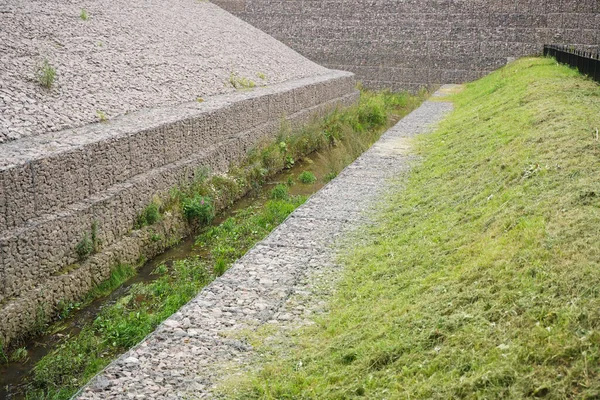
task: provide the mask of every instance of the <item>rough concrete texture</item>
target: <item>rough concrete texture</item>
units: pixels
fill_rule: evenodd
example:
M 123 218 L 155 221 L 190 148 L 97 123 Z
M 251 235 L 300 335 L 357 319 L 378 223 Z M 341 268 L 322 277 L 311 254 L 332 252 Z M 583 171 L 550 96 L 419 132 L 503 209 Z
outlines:
M 428 101 L 383 135 L 380 141 L 296 211 L 268 237 L 235 263 L 230 270 L 203 290 L 198 296 L 160 326 L 139 345 L 122 356 L 91 381 L 77 396 L 81 399 L 125 398 L 146 398 L 175 399 L 212 397 L 215 385 L 244 368 L 251 368 L 255 355 L 250 345 L 239 339 L 247 329 L 255 329 L 266 324 L 272 324 L 276 331 L 291 329 L 307 322 L 314 313 L 326 311 L 327 299 L 340 272 L 332 245 L 350 230 L 369 222 L 369 213 L 364 213 L 386 189 L 386 181 L 408 168 L 410 157 L 407 139 L 419 133 L 425 132 L 451 109 L 451 103 Z
M 0 143 L 18 138 L 77 127 L 100 120 L 101 115 L 110 118 L 143 109 L 174 105 L 220 94 L 234 92 L 229 80 L 232 73 L 255 82 L 258 87 L 325 73 L 326 69 L 309 61 L 281 43 L 208 2 L 193 0 L 98 0 L 8 0 L 0 2 Z M 51 89 L 42 88 L 37 77 L 39 68 L 46 59 L 56 70 L 56 79 Z M 85 10 L 88 20 L 80 17 Z
M 475 79 L 505 64 L 511 58 L 542 53 L 543 44 L 568 44 L 584 50 L 600 50 L 600 0 L 326 0 L 211 0 L 285 43 L 307 57 L 325 66 L 354 72 L 365 86 L 375 88 L 414 89 L 434 83 L 458 83 Z
M 201 166 L 216 172 L 225 172 L 229 166 L 242 160 L 251 148 L 262 141 L 275 138 L 284 118 L 295 128 L 337 107 L 350 105 L 359 99 L 352 73 L 330 71 L 325 74 L 286 82 L 252 90 L 214 96 L 201 103 L 193 102 L 174 107 L 137 112 L 102 124 L 22 139 L 0 145 L 0 174 L 5 192 L 0 194 L 4 208 L 4 224 L 0 224 L 0 319 L 8 322 L 0 325 L 0 339 L 7 343 L 33 326 L 40 307 L 50 318 L 60 302 L 77 300 L 94 284 L 109 277 L 110 267 L 119 263 L 134 264 L 140 255 L 153 256 L 167 245 L 158 248 L 147 238 L 128 236 L 140 212 L 157 196 L 165 195 L 172 188 L 190 182 Z M 76 246 L 86 233 L 90 234 L 93 222 L 98 223 L 102 252 L 86 263 L 77 266 Z M 175 224 L 168 238 L 180 238 L 186 233 L 185 226 Z

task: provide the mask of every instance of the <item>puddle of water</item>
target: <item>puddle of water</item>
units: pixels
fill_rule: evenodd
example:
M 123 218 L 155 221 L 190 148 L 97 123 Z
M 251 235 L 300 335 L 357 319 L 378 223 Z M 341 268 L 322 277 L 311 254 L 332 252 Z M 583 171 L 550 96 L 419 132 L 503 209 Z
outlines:
M 23 399 L 28 377 L 36 363 L 58 346 L 69 337 L 75 336 L 82 330 L 84 326 L 92 322 L 103 308 L 114 303 L 127 294 L 130 287 L 136 283 L 149 282 L 157 278 L 152 272 L 161 264 L 171 265 L 175 261 L 197 255 L 201 257 L 206 254 L 200 249 L 194 247 L 195 237 L 189 237 L 160 255 L 149 261 L 137 271 L 135 275 L 106 297 L 96 299 L 81 309 L 73 312 L 67 319 L 55 323 L 48 329 L 48 333 L 34 338 L 25 343 L 28 359 L 22 362 L 5 362 L 0 358 L 0 399 L 13 400 Z M 323 178 L 329 171 L 328 161 L 332 152 L 327 151 L 313 153 L 295 164 L 291 169 L 285 170 L 271 178 L 265 185 L 236 202 L 232 207 L 219 214 L 212 225 L 218 225 L 237 211 L 250 206 L 259 206 L 265 203 L 272 188 L 281 183 L 287 183 L 289 178 L 293 178 L 296 182 L 290 189 L 290 195 L 310 195 L 316 192 L 324 186 Z M 302 171 L 309 171 L 315 174 L 317 181 L 313 184 L 301 184 L 295 179 Z

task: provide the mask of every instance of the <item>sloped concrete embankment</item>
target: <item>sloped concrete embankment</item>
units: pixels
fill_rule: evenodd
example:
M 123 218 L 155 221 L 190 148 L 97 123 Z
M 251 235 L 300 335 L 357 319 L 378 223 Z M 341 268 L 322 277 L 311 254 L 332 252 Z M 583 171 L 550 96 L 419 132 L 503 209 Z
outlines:
M 262 140 L 276 137 L 284 118 L 295 128 L 336 107 L 348 105 L 356 101 L 359 96 L 352 73 L 330 71 L 324 74 L 251 90 L 219 95 L 197 102 L 133 113 L 108 122 L 60 132 L 18 139 L 0 146 L 0 321 L 0 339 L 6 344 L 54 314 L 60 303 L 79 299 L 97 283 L 109 277 L 111 268 L 118 263 L 135 264 L 141 256 L 150 257 L 162 251 L 169 243 L 186 235 L 188 228 L 181 220 L 165 218 L 152 229 L 168 240 L 152 241 L 149 232 L 131 232 L 137 216 L 157 195 L 164 195 L 172 188 L 192 181 L 200 166 L 215 172 L 225 172 L 231 164 L 243 159 L 247 151 Z M 88 234 L 96 223 L 103 250 L 79 265 L 75 246 Z
M 366 87 L 417 90 L 421 87 L 441 83 L 459 83 L 479 78 L 504 65 L 512 58 L 542 54 L 543 44 L 558 43 L 572 46 L 583 51 L 600 51 L 600 3 L 596 0 L 462 0 L 400 1 L 396 0 L 358 1 L 334 0 L 325 1 L 273 0 L 212 0 L 217 4 L 286 44 L 310 59 L 330 68 L 352 71 Z
M 237 91 L 229 81 L 239 79 L 242 84 L 270 85 L 327 73 L 327 69 L 310 61 L 273 38 L 207 1 L 189 0 L 48 0 L 40 1 L 18 0 L 2 0 L 0 4 L 0 143 L 70 129 L 144 109 L 177 105 L 200 97 L 205 98 Z M 40 77 L 45 77 L 44 81 L 51 87 L 41 87 Z
M 411 158 L 407 138 L 425 132 L 453 107 L 450 102 L 428 101 L 383 135 L 375 145 L 341 173 L 337 178 L 312 197 L 264 240 L 252 249 L 223 275 L 204 289 L 198 296 L 160 326 L 140 344 L 114 362 L 90 382 L 78 395 L 80 399 L 135 398 L 171 399 L 212 397 L 215 385 L 223 379 L 251 366 L 255 356 L 250 345 L 239 340 L 239 335 L 266 324 L 272 324 L 271 331 L 282 331 L 302 325 L 315 312 L 323 311 L 327 298 L 340 271 L 332 244 L 345 233 L 369 222 L 367 211 L 386 188 L 386 182 L 408 168 Z M 443 95 L 448 88 L 437 93 Z

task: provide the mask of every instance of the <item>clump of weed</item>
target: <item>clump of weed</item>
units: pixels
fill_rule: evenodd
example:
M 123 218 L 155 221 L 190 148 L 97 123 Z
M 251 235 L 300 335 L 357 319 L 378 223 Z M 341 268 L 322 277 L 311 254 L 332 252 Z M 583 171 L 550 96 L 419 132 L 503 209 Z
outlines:
M 222 276 L 228 268 L 226 260 L 223 258 L 218 258 L 215 263 L 213 270 L 216 276 Z
M 100 110 L 96 110 L 96 115 L 101 123 L 107 122 L 108 120 L 108 118 L 104 112 Z
M 145 226 L 152 225 L 160 220 L 160 214 L 159 205 L 153 202 L 147 206 L 140 214 L 137 219 L 136 224 L 136 228 L 141 228 Z
M 330 171 L 323 177 L 323 181 L 326 183 L 327 183 L 336 178 L 338 174 L 334 171 Z
M 235 72 L 231 72 L 230 75 L 229 79 L 229 83 L 233 88 L 238 89 L 248 89 L 253 88 L 257 85 L 256 84 L 255 82 L 247 78 L 241 76 Z
M 48 89 L 52 87 L 56 78 L 56 69 L 51 65 L 47 59 L 45 59 L 42 64 L 39 68 L 37 74 L 37 78 L 40 85 Z
M 100 240 L 98 236 L 98 231 L 99 227 L 97 221 L 93 221 L 91 228 L 91 232 L 89 235 L 86 231 L 81 241 L 77 244 L 75 249 L 77 254 L 80 261 L 84 261 L 92 254 L 98 251 L 100 244 Z
M 261 153 L 261 162 L 264 167 L 271 173 L 279 171 L 285 167 L 285 164 L 283 156 L 281 153 L 280 147 L 270 146 L 263 149 Z
M 267 78 L 265 74 L 261 72 L 257 72 L 256 74 L 258 78 L 262 80 L 266 80 Z
M 15 349 L 11 354 L 10 357 L 10 361 L 12 362 L 16 362 L 21 363 L 25 362 L 29 359 L 29 355 L 27 349 L 24 347 L 23 347 Z
M 286 184 L 288 187 L 292 187 L 295 183 L 294 178 L 293 180 L 293 176 L 288 176 L 287 181 L 286 179 Z
M 47 328 L 48 322 L 47 315 L 45 307 L 48 304 L 44 301 L 40 302 L 36 309 L 35 322 L 33 332 L 37 334 L 41 334 Z
M 205 101 L 202 97 L 197 97 L 196 101 L 199 103 L 201 103 Z
M 301 183 L 306 184 L 314 184 L 317 180 L 316 176 L 312 172 L 308 171 L 303 171 L 298 177 L 298 179 Z
M 135 275 L 136 271 L 136 266 L 124 264 L 120 264 L 111 270 L 109 278 L 92 289 L 86 296 L 82 303 L 83 304 L 97 298 L 106 296 L 128 279 Z
M 282 184 L 278 184 L 272 189 L 270 194 L 270 198 L 274 200 L 285 200 L 289 198 L 289 190 L 288 186 Z
M 152 233 L 151 239 L 153 242 L 157 242 L 161 240 L 162 238 L 160 234 L 154 233 L 153 235 Z
M 214 218 L 215 212 L 212 199 L 207 196 L 196 195 L 193 197 L 184 199 L 182 205 L 182 210 L 188 221 L 193 221 L 202 224 L 209 224 Z
M 81 9 L 80 16 L 81 20 L 86 21 L 89 19 L 89 16 L 86 10 L 85 9 Z
M 153 275 L 163 275 L 167 273 L 168 272 L 168 268 L 165 264 L 161 264 L 155 268 L 151 273 Z
M 287 143 L 284 141 L 280 141 L 279 144 L 279 152 L 282 157 L 283 157 L 284 161 L 284 168 L 289 169 L 293 167 L 295 163 L 295 159 L 291 153 Z
M 60 300 L 57 308 L 58 310 L 58 315 L 59 319 L 64 319 L 68 317 L 74 311 L 72 310 L 77 310 L 81 307 L 82 303 L 80 302 L 67 302 L 63 300 Z
M 87 231 L 81 241 L 77 244 L 76 248 L 76 252 L 80 261 L 84 261 L 93 253 L 94 249 L 93 241 L 89 237 Z

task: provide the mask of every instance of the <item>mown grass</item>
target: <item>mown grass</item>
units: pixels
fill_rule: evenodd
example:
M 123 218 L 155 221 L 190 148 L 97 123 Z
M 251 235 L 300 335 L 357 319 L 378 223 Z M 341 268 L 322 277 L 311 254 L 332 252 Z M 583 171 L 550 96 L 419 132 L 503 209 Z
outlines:
M 600 87 L 567 67 L 557 65 L 552 59 L 526 59 L 518 61 L 468 86 L 453 98 L 456 109 L 435 132 L 418 137 L 413 145 L 423 159 L 383 203 L 373 228 L 366 229 L 342 257 L 346 272 L 330 306 L 330 313 L 318 319 L 316 325 L 294 333 L 291 349 L 277 351 L 264 344 L 266 363 L 255 373 L 224 388 L 231 398 L 294 399 L 394 399 L 589 398 L 600 398 L 600 158 Z
M 139 342 L 159 324 L 197 294 L 199 290 L 216 277 L 222 275 L 231 264 L 278 225 L 297 207 L 305 201 L 305 197 L 290 197 L 285 187 L 280 187 L 276 196 L 261 206 L 251 206 L 238 212 L 219 225 L 202 230 L 197 238 L 197 245 L 206 249 L 207 256 L 201 259 L 197 257 L 175 262 L 171 269 L 163 264 L 156 269 L 157 279 L 148 283 L 139 283 L 132 286 L 126 295 L 114 304 L 104 308 L 91 324 L 85 326 L 78 335 L 68 338 L 58 347 L 36 364 L 25 395 L 29 399 L 68 399 L 84 384 L 114 358 Z M 138 228 L 155 223 L 164 215 L 165 211 L 182 213 L 200 227 L 211 220 L 215 209 L 225 209 L 250 188 L 256 188 L 265 183 L 266 178 L 289 166 L 302 157 L 316 150 L 327 148 L 333 149 L 332 168 L 341 168 L 356 158 L 394 121 L 418 106 L 426 95 L 425 91 L 416 96 L 405 93 L 376 93 L 363 91 L 360 103 L 344 110 L 337 110 L 322 119 L 314 121 L 299 132 L 292 132 L 284 126 L 278 138 L 270 143 L 263 143 L 254 149 L 243 164 L 231 170 L 228 175 L 209 175 L 207 171 L 197 171 L 193 184 L 172 190 L 171 198 L 164 202 L 153 202 L 142 213 L 138 222 Z M 134 274 L 135 267 L 121 266 L 114 270 L 110 279 L 91 292 L 84 303 L 94 298 L 105 296 Z M 63 306 L 65 316 L 82 306 L 78 303 Z

